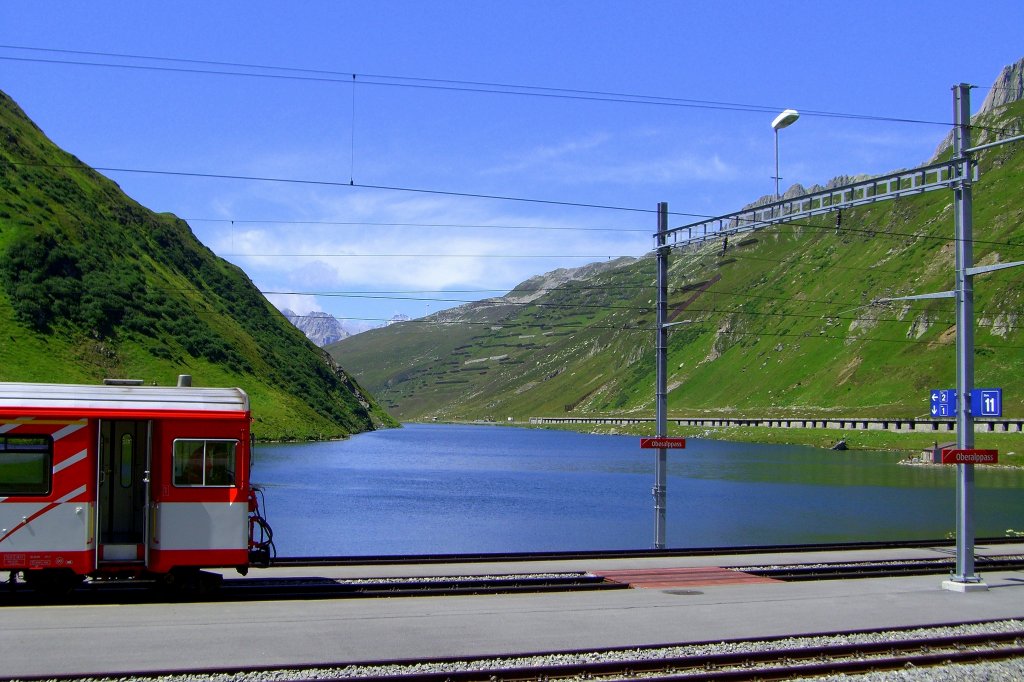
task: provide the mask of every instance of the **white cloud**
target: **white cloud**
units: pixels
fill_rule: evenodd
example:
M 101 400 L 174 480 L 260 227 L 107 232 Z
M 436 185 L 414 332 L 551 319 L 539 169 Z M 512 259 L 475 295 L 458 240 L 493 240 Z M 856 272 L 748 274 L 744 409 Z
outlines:
M 323 310 L 315 297 L 307 295 L 293 294 L 267 294 L 266 297 L 278 310 L 282 310 L 288 309 L 300 315 L 306 315 L 312 312 L 322 312 Z
M 319 310 L 344 318 L 384 319 L 397 311 L 416 316 L 504 292 L 530 277 L 562 267 L 574 267 L 620 255 L 638 256 L 650 249 L 654 218 L 647 215 L 438 195 L 382 191 L 355 187 L 332 187 L 275 183 L 226 183 L 223 190 L 209 196 L 205 214 L 226 222 L 194 224 L 206 244 L 244 269 L 264 292 L 277 308 L 287 307 L 301 314 Z M 521 162 L 569 164 L 572 157 L 597 153 L 611 137 L 595 135 L 572 142 L 540 149 Z M 658 170 L 639 163 L 624 169 L 589 167 L 585 171 L 606 181 L 622 182 L 622 172 L 638 181 L 645 174 L 659 172 L 666 178 L 679 172 L 678 167 Z M 253 164 L 254 174 L 309 177 L 300 158 L 285 156 Z M 509 189 L 506 194 L 537 194 L 524 189 Z M 635 232 L 573 230 L 582 227 Z M 513 226 L 543 227 L 549 229 L 508 229 Z M 427 302 L 416 298 L 454 299 Z
M 722 182 L 736 180 L 740 175 L 738 167 L 723 160 L 718 153 L 701 154 L 692 152 L 661 152 L 655 156 L 647 154 L 653 138 L 672 139 L 671 135 L 661 130 L 644 129 L 616 136 L 601 133 L 551 146 L 540 146 L 522 153 L 509 162 L 486 170 L 485 175 L 514 175 L 528 174 L 534 179 L 571 186 L 612 183 L 633 185 L 676 184 L 691 181 L 705 181 Z M 643 145 L 635 144 L 639 139 L 643 139 Z M 642 158 L 637 157 L 638 152 L 644 154 Z
M 697 180 L 723 182 L 736 179 L 739 175 L 737 167 L 725 162 L 717 154 L 707 158 L 698 158 L 687 155 L 640 161 L 635 161 L 617 166 L 592 169 L 589 181 L 611 182 L 616 181 L 639 184 L 646 183 L 671 184 Z
M 639 255 L 650 248 L 649 233 L 589 232 L 565 230 L 572 227 L 633 228 L 650 221 L 602 214 L 590 223 L 570 216 L 533 215 L 508 211 L 508 206 L 485 201 L 446 197 L 408 197 L 360 192 L 348 195 L 301 191 L 289 199 L 300 203 L 310 222 L 305 224 L 236 224 L 230 232 L 221 231 L 211 247 L 235 261 L 268 291 L 288 292 L 377 291 L 433 292 L 454 289 L 508 290 L 529 277 L 560 267 L 571 267 L 622 255 Z M 317 311 L 326 305 L 325 300 L 280 293 L 270 299 L 276 304 Z M 482 298 L 492 295 L 484 291 L 479 295 L 456 293 L 451 298 Z M 510 226 L 535 226 L 555 229 L 503 229 Z
M 605 133 L 595 133 L 589 136 L 576 140 L 568 140 L 556 145 L 541 145 L 517 155 L 507 163 L 484 171 L 485 174 L 516 174 L 559 163 L 566 159 L 571 159 L 599 148 L 609 142 L 610 136 Z

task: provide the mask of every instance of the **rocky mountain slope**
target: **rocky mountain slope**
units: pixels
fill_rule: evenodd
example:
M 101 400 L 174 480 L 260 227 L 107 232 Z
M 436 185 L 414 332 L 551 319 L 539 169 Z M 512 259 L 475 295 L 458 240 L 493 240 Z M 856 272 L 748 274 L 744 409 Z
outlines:
M 1015 63 L 1004 68 L 987 93 L 974 119 L 999 119 L 999 113 L 1005 110 L 1007 106 L 1024 98 L 1024 57 Z M 1020 134 L 1022 130 L 1021 121 L 1003 121 L 1004 127 L 994 131 L 983 127 L 975 130 L 972 136 L 972 144 L 985 144 L 993 140 L 993 132 L 1002 137 Z M 935 153 L 930 161 L 935 161 L 952 148 L 953 136 L 951 131 L 938 146 Z
M 307 338 L 320 348 L 341 340 L 351 335 L 344 328 L 337 318 L 327 313 L 314 311 L 302 316 L 287 308 L 281 311 L 285 318 L 305 334 Z

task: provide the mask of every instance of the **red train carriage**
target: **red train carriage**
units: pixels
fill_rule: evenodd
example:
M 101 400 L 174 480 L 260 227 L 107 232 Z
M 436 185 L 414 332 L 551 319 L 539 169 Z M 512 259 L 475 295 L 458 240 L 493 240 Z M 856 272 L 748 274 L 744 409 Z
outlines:
M 233 567 L 244 573 L 251 563 L 266 563 L 269 544 L 253 542 L 254 524 L 263 528 L 250 482 L 250 412 L 247 394 L 236 388 L 159 387 L 139 385 L 65 385 L 0 382 L 0 571 L 22 572 L 27 582 L 47 587 L 72 584 L 86 576 L 193 576 L 200 567 Z

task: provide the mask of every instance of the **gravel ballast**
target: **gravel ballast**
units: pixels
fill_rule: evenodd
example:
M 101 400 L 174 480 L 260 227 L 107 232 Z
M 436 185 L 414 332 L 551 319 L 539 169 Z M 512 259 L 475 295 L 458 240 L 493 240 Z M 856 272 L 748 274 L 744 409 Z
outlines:
M 124 682 L 136 680 L 150 682 L 274 682 L 282 680 L 315 680 L 340 677 L 351 678 L 476 670 L 485 671 L 514 667 L 535 667 L 609 661 L 646 661 L 686 656 L 709 656 L 718 654 L 772 651 L 843 644 L 862 644 L 946 636 L 1012 632 L 1024 629 L 1024 620 L 1005 620 L 947 627 L 789 638 L 770 640 L 731 641 L 719 643 L 605 651 L 564 653 L 534 656 L 493 658 L 489 659 L 431 661 L 390 665 L 353 665 L 334 667 L 277 669 L 245 672 L 215 672 L 179 673 L 164 675 L 116 675 L 108 677 L 73 678 L 81 682 Z M 1012 659 L 1002 662 L 919 668 L 909 665 L 899 671 L 817 677 L 813 680 L 915 681 L 958 682 L 969 680 L 1024 680 L 1024 660 Z M 56 681 L 70 678 L 51 678 Z

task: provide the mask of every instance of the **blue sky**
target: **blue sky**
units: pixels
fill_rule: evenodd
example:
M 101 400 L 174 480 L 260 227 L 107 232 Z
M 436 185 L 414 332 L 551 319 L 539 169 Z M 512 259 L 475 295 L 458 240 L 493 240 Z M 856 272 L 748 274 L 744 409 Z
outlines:
M 782 185 L 824 183 L 838 174 L 884 173 L 929 159 L 952 117 L 951 86 L 962 81 L 980 86 L 972 95 L 976 110 L 1002 67 L 1024 57 L 1024 2 L 995 0 L 971 11 L 967 26 L 961 2 L 394 2 L 59 2 L 51 0 L 6 0 L 0 9 L 0 85 L 55 142 L 94 167 L 303 180 L 313 184 L 106 171 L 130 196 L 151 209 L 184 217 L 207 247 L 242 267 L 275 304 L 302 312 L 327 311 L 354 326 L 375 324 L 400 312 L 416 317 L 453 304 L 503 293 L 533 274 L 651 250 L 656 202 L 669 201 L 673 226 L 732 211 L 773 191 L 774 151 L 770 122 L 782 108 L 926 121 L 903 123 L 805 114 L 780 136 Z M 672 97 L 672 102 L 596 101 L 593 95 L 568 96 L 564 90 Z M 634 209 L 617 210 L 455 196 L 479 194 Z M 172 61 L 168 59 L 289 67 L 308 71 L 261 70 Z M 135 55 L 163 60 L 96 56 L 54 50 Z M 677 100 L 734 103 L 743 107 L 697 106 Z M 467 83 L 529 86 L 525 89 L 471 86 Z M 188 73 L 186 69 L 254 74 Z M 452 194 L 375 189 L 435 190 Z

